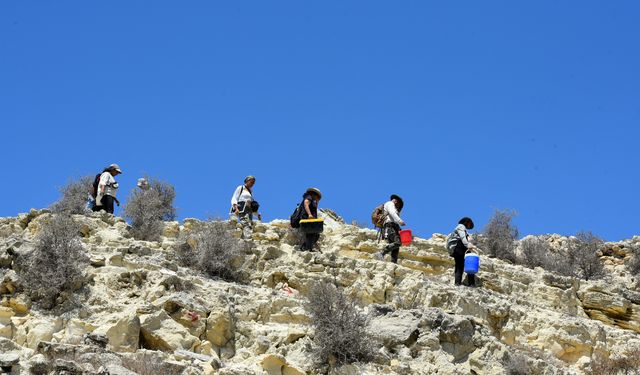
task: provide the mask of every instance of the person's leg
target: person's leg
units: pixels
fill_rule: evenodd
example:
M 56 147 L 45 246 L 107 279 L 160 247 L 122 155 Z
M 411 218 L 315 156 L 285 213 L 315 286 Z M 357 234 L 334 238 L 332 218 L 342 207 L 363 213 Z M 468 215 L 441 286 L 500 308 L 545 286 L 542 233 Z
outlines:
M 313 248 L 313 241 L 314 235 L 309 233 L 308 233 L 306 234 L 305 235 L 305 240 L 304 244 L 302 248 L 305 251 L 311 251 Z
M 310 248 L 311 252 L 316 247 L 320 237 L 320 234 L 312 234 L 311 239 L 312 244 Z
M 114 200 L 112 196 L 106 195 L 102 197 L 102 205 L 104 210 L 109 213 L 112 214 L 114 213 Z
M 240 216 L 240 223 L 242 231 L 242 238 L 246 240 L 251 240 L 252 236 L 252 215 L 249 213 L 241 213 Z
M 464 256 L 461 256 L 455 253 L 454 258 L 455 262 L 454 277 L 455 277 L 454 281 L 455 285 L 461 285 L 464 268 Z
M 475 286 L 475 275 L 471 274 L 467 274 L 468 284 L 468 286 Z
M 399 233 L 399 226 L 394 225 L 389 227 L 387 239 L 389 243 L 386 252 L 391 253 L 391 258 L 393 263 L 397 263 L 398 258 L 399 250 L 401 246 L 401 241 Z

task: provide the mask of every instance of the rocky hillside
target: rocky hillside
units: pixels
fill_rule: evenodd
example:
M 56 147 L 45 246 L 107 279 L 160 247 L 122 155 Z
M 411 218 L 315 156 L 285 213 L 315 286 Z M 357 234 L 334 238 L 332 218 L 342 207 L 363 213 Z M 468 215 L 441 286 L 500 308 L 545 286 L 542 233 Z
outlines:
M 121 219 L 104 213 L 73 217 L 81 226 L 83 246 L 90 258 L 86 285 L 79 293 L 81 306 L 58 316 L 35 307 L 23 291 L 24 283 L 12 268 L 16 256 L 32 247 L 43 219 L 50 215 L 45 211 L 32 211 L 14 218 L 0 218 L 0 370 L 13 374 L 45 373 L 74 374 L 253 374 L 286 375 L 331 373 L 338 374 L 494 374 L 526 372 L 536 374 L 580 374 L 589 369 L 592 358 L 619 354 L 640 347 L 640 293 L 633 289 L 634 282 L 620 266 L 629 255 L 626 249 L 640 244 L 640 237 L 622 244 L 610 244 L 603 256 L 614 276 L 604 281 L 581 281 L 482 257 L 479 288 L 453 287 L 452 260 L 443 247 L 444 235 L 415 240 L 413 245 L 402 248 L 398 265 L 376 259 L 373 255 L 380 250 L 375 231 L 344 224 L 335 215 L 325 214 L 328 223 L 321 241 L 322 253 L 301 253 L 294 250 L 295 237 L 284 220 L 257 225 L 254 244 L 236 264 L 248 276 L 245 284 L 213 280 L 179 265 L 174 252 L 181 232 L 188 232 L 197 220 L 167 223 L 161 242 L 134 241 L 129 226 Z M 372 362 L 332 368 L 316 365 L 312 353 L 314 331 L 305 299 L 314 281 L 328 278 L 336 281 L 348 295 L 356 299 L 369 320 L 367 330 L 378 351 Z M 563 238 L 551 236 L 547 240 L 561 244 Z

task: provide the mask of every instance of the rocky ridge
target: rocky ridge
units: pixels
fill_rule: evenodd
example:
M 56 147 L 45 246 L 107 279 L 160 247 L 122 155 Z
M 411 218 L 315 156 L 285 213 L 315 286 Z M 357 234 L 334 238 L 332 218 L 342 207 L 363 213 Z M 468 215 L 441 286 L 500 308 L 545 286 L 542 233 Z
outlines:
M 255 374 L 284 375 L 332 373 L 337 374 L 505 374 L 509 358 L 522 357 L 534 374 L 581 374 L 596 354 L 611 355 L 640 347 L 640 294 L 623 268 L 633 249 L 640 246 L 639 237 L 621 243 L 607 244 L 601 258 L 613 276 L 604 281 L 580 281 L 482 256 L 479 288 L 453 287 L 452 277 L 453 262 L 444 249 L 444 236 L 436 234 L 431 239 L 416 239 L 412 245 L 401 250 L 399 265 L 374 258 L 382 245 L 377 243 L 375 231 L 345 224 L 329 210 L 324 213 L 327 225 L 321 241 L 322 253 L 301 253 L 294 250 L 296 238 L 284 220 L 255 226 L 254 243 L 235 264 L 247 274 L 246 285 L 213 280 L 178 265 L 174 249 L 182 232 L 188 232 L 197 221 L 193 219 L 166 223 L 161 242 L 135 241 L 125 220 L 106 214 L 75 215 L 74 219 L 81 224 L 84 247 L 91 261 L 87 270 L 88 284 L 80 293 L 82 306 L 59 317 L 32 307 L 22 288 L 23 282 L 11 268 L 14 255 L 33 247 L 33 240 L 48 212 L 35 210 L 14 218 L 0 218 L 0 368 L 13 374 L 43 373 L 160 374 Z M 379 350 L 374 362 L 330 368 L 315 365 L 311 353 L 313 329 L 304 303 L 313 281 L 332 278 L 357 300 L 370 319 L 368 329 Z M 548 235 L 546 239 L 560 252 L 566 238 Z

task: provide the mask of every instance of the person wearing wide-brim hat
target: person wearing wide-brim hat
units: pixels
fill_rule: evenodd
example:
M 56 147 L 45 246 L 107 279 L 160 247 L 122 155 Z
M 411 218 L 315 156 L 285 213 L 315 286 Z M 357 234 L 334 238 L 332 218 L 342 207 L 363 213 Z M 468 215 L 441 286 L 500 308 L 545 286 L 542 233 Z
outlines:
M 231 199 L 231 208 L 232 220 L 238 220 L 242 228 L 242 238 L 246 240 L 251 240 L 253 231 L 253 216 L 255 213 L 260 221 L 262 217 L 260 213 L 258 212 L 259 206 L 258 202 L 254 200 L 253 194 L 253 190 L 256 180 L 255 176 L 251 175 L 245 177 L 243 184 L 238 186 L 234 192 Z
M 105 168 L 99 179 L 95 205 L 93 210 L 96 211 L 104 210 L 110 214 L 114 214 L 114 202 L 120 207 L 120 203 L 116 196 L 117 192 L 119 186 L 115 179 L 116 176 L 122 173 L 122 171 L 118 164 L 112 164 Z
M 302 219 L 318 218 L 318 204 L 322 197 L 322 194 L 320 190 L 314 187 L 307 189 L 303 197 L 303 207 L 304 211 L 302 214 Z M 313 251 L 320 237 L 320 234 L 314 233 L 306 233 L 304 241 L 300 248 L 303 251 Z
M 399 217 L 404 205 L 404 200 L 399 196 L 395 194 L 390 196 L 390 200 L 383 205 L 385 218 L 383 229 L 383 233 L 388 243 L 383 250 L 381 254 L 382 259 L 386 254 L 390 253 L 392 262 L 397 264 L 399 252 L 401 244 L 400 233 L 400 226 L 403 226 L 407 224 Z
M 474 223 L 472 219 L 468 217 L 463 217 L 458 223 L 452 234 L 456 240 L 456 245 L 453 251 L 452 257 L 455 259 L 454 274 L 454 285 L 458 286 L 463 284 L 462 283 L 464 268 L 464 260 L 466 252 L 469 251 L 473 252 L 475 246 L 470 241 L 468 231 L 474 229 Z M 467 285 L 471 287 L 475 287 L 475 275 L 471 274 L 467 274 Z

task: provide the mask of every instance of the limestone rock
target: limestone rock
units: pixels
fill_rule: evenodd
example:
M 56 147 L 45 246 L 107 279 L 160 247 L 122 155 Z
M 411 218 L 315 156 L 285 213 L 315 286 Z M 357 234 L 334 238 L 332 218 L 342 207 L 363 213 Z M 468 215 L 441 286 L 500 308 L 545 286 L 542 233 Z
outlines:
M 152 314 L 140 316 L 141 331 L 141 335 L 144 340 L 143 346 L 150 349 L 172 352 L 181 349 L 193 351 L 196 345 L 200 343 L 199 339 L 191 335 L 187 329 L 175 321 L 163 310 Z
M 139 317 L 135 314 L 129 313 L 111 323 L 106 324 L 97 328 L 94 332 L 99 334 L 103 334 L 107 337 L 109 346 L 110 349 L 117 352 L 133 352 L 139 348 L 139 342 L 141 326 Z

